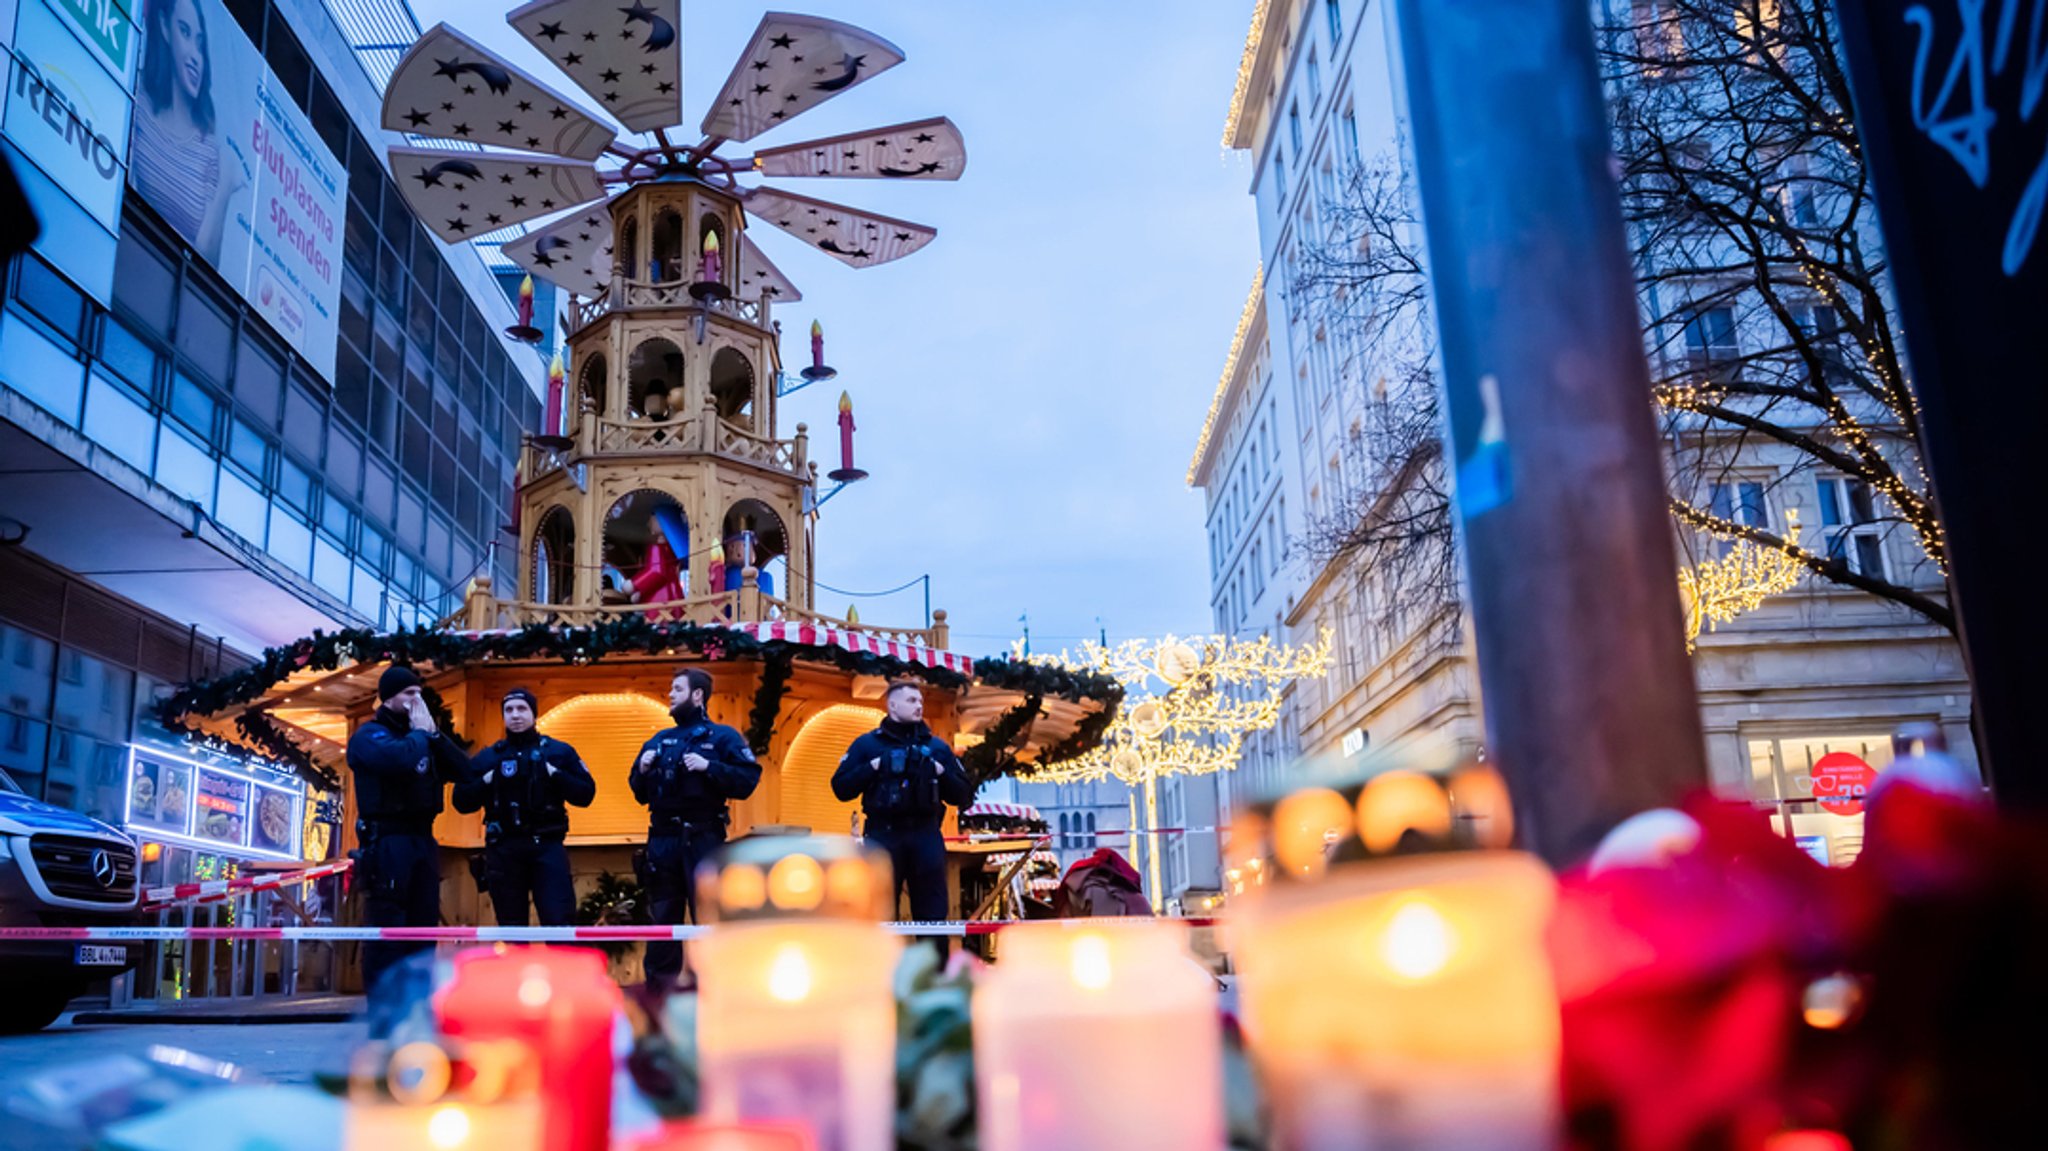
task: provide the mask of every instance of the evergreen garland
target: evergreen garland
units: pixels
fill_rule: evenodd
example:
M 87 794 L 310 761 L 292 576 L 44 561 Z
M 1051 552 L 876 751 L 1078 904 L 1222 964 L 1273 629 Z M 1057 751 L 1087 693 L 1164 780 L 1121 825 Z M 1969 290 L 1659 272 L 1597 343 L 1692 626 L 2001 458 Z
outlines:
M 966 749 L 959 758 L 977 792 L 983 784 L 1009 772 L 1016 765 L 1009 749 L 1042 709 L 1043 695 L 1033 692 L 1017 705 L 1002 714 L 986 729 L 980 742 Z
M 788 651 L 772 654 L 763 664 L 746 735 L 749 746 L 757 756 L 766 755 L 773 737 L 774 728 L 793 668 L 794 658 Z
M 253 665 L 227 675 L 184 685 L 157 705 L 158 718 L 171 730 L 194 730 L 186 716 L 216 714 L 228 707 L 252 703 L 301 670 L 332 671 L 351 663 L 395 663 L 445 669 L 490 662 L 553 659 L 580 666 L 612 657 L 656 656 L 686 652 L 709 660 L 750 659 L 765 664 L 747 738 L 758 754 L 765 749 L 795 660 L 831 665 L 852 675 L 918 679 L 943 690 L 959 691 L 971 678 L 949 669 L 868 652 L 761 638 L 726 626 L 655 622 L 641 614 L 585 626 L 559 627 L 536 623 L 510 630 L 481 633 L 442 631 L 422 626 L 386 634 L 365 628 L 325 631 L 265 651 Z M 989 730 L 987 742 L 1005 751 L 1045 697 L 1105 703 L 1105 711 L 1089 717 L 1049 760 L 1081 753 L 1100 739 L 1124 694 L 1113 676 L 1003 658 L 976 660 L 973 681 L 1028 694 L 1026 704 L 1010 710 Z M 322 788 L 338 788 L 340 780 L 320 765 L 259 709 L 238 717 L 237 730 L 250 744 Z M 428 694 L 438 725 L 460 742 L 448 711 L 435 694 Z M 992 750 L 997 760 L 988 767 L 999 774 L 1015 764 Z

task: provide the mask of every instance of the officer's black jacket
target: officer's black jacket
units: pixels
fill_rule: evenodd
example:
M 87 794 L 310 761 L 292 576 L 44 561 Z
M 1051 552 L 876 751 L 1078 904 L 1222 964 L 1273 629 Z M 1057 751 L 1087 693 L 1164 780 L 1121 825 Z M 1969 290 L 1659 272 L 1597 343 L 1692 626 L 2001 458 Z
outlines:
M 354 777 L 359 815 L 367 821 L 430 820 L 443 810 L 443 785 L 468 778 L 469 759 L 446 734 L 412 730 L 408 716 L 380 707 L 372 719 L 359 727 L 347 743 L 346 759 Z
M 737 730 L 699 717 L 687 723 L 680 722 L 650 738 L 636 756 L 628 780 L 636 800 L 648 806 L 653 815 L 679 818 L 691 823 L 724 820 L 728 801 L 748 798 L 758 785 L 762 772 L 751 749 Z M 708 760 L 707 770 L 689 771 L 682 762 L 685 754 L 693 752 Z M 643 770 L 640 758 L 652 750 L 656 760 Z
M 530 729 L 490 745 L 471 759 L 469 775 L 453 787 L 452 798 L 456 811 L 466 813 L 485 808 L 491 834 L 525 834 L 558 839 L 567 833 L 569 822 L 566 806 L 588 807 L 595 795 L 596 784 L 572 746 Z
M 944 772 L 937 777 L 938 798 L 955 807 L 962 807 L 972 802 L 976 790 L 951 748 L 923 723 L 904 723 L 886 718 L 876 729 L 859 737 L 850 747 L 833 775 L 831 783 L 834 794 L 841 802 L 849 802 L 859 796 L 871 816 L 877 814 L 868 801 L 882 775 L 874 761 L 887 759 L 892 752 L 923 746 Z M 928 814 L 935 825 L 943 816 L 943 809 L 935 805 Z

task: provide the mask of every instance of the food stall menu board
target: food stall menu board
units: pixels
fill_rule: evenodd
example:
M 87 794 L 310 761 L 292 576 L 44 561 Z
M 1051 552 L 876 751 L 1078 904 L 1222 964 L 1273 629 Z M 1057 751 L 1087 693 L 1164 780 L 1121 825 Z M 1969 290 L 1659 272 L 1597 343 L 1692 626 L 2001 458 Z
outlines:
M 192 768 L 188 764 L 135 757 L 132 762 L 128 824 L 136 828 L 189 834 L 191 829 L 192 801 Z
M 281 788 L 259 784 L 254 787 L 254 815 L 249 821 L 249 843 L 252 848 L 265 852 L 297 856 L 299 852 L 298 840 L 302 821 L 303 792 L 294 792 Z
M 195 799 L 196 807 L 193 833 L 201 839 L 238 846 L 247 844 L 247 832 L 250 784 L 247 780 L 201 768 L 195 772 L 197 783 Z

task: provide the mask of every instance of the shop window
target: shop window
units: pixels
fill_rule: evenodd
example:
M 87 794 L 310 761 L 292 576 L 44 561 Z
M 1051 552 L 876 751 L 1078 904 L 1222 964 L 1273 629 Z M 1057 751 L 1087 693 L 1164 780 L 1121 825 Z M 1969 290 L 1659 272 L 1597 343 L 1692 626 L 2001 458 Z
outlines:
M 121 376 L 143 393 L 150 394 L 153 390 L 157 357 L 151 345 L 120 321 L 110 316 L 102 323 L 98 359 L 103 366 Z
M 69 284 L 65 279 L 32 253 L 18 261 L 19 270 L 15 287 L 15 299 L 27 309 L 43 319 L 74 344 L 78 342 L 85 312 L 84 296 Z
M 226 311 L 188 283 L 181 297 L 175 336 L 177 351 L 203 375 L 217 383 L 228 380 L 234 348 L 232 320 Z
M 1819 861 L 1837 867 L 1852 864 L 1862 848 L 1864 792 L 1890 764 L 1892 756 L 1889 736 L 1879 731 L 1853 733 L 1747 741 L 1753 801 L 1771 812 L 1773 825 Z
M 116 307 L 137 319 L 150 331 L 161 337 L 167 337 L 172 329 L 173 309 L 178 297 L 176 273 L 173 266 L 136 230 L 125 233 L 117 246 L 114 285 L 114 299 Z

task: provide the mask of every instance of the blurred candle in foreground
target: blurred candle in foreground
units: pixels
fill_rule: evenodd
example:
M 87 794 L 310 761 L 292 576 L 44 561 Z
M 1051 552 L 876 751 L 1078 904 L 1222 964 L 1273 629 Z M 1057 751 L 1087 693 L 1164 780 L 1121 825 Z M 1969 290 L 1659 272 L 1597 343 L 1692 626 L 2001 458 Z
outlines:
M 611 1041 L 614 1020 L 623 1000 L 607 973 L 603 955 L 590 949 L 517 946 L 500 951 L 478 948 L 456 956 L 454 979 L 435 996 L 435 1009 L 444 1033 L 460 1037 L 519 1040 L 533 1050 L 540 1067 L 540 1089 L 545 1100 L 543 1147 L 548 1151 L 605 1151 L 609 1144 L 613 1069 Z
M 717 232 L 707 230 L 702 241 L 699 275 L 699 281 L 717 282 L 722 278 L 722 259 Z
M 888 860 L 848 840 L 778 838 L 739 842 L 698 872 L 698 905 L 716 919 L 717 929 L 693 947 L 700 986 L 697 1009 L 702 1118 L 715 1123 L 783 1119 L 807 1124 L 820 1151 L 894 1151 L 896 1104 L 894 969 L 903 944 L 878 925 L 890 892 Z
M 1555 881 L 1541 862 L 1521 852 L 1481 850 L 1422 854 L 1335 868 L 1320 882 L 1271 886 L 1241 901 L 1233 924 L 1248 1040 L 1274 1106 L 1276 1151 L 1353 1151 L 1394 1146 L 1409 1151 L 1546 1151 L 1558 1145 L 1559 1008 L 1542 936 L 1555 896 Z
M 1012 927 L 1001 935 L 1001 960 L 981 977 L 971 1006 L 981 1151 L 1127 1151 L 1153 1147 L 1189 1151 L 1220 1151 L 1225 1141 L 1222 1094 L 1221 1024 L 1214 981 L 1188 954 L 1184 929 L 1162 921 L 1050 923 Z

